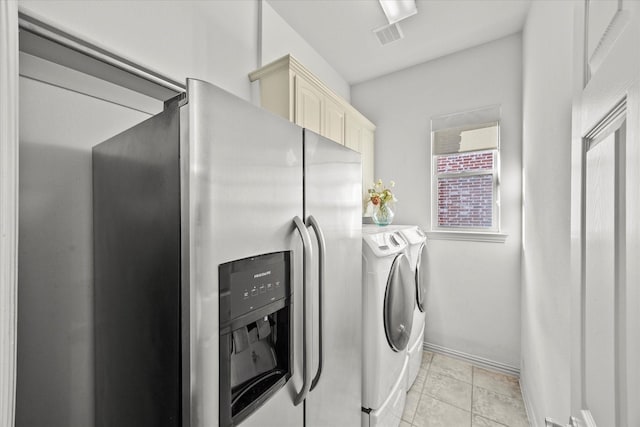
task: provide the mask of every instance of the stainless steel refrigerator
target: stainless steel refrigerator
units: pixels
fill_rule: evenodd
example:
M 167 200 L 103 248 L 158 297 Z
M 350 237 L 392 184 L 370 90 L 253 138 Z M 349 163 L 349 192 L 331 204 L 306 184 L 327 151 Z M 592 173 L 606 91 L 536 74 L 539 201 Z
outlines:
M 186 95 L 166 103 L 164 111 L 93 148 L 96 426 L 103 426 L 313 426 L 359 426 L 361 421 L 361 155 L 260 109 L 206 82 L 188 79 Z

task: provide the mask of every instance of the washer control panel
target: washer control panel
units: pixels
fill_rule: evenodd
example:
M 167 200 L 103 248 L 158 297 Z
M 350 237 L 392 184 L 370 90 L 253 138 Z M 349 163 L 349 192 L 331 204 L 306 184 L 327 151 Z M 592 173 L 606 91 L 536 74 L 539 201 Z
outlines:
M 407 243 L 400 233 L 396 231 L 397 232 L 383 232 L 379 233 L 363 234 L 363 242 L 373 251 L 375 255 L 381 257 L 393 255 L 405 249 L 407 245 Z

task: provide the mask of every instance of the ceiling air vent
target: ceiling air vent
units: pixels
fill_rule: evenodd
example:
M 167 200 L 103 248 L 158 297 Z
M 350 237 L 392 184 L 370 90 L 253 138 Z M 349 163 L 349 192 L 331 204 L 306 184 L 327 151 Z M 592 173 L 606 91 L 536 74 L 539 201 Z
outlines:
M 403 34 L 400 27 L 398 23 L 393 23 L 395 24 L 386 25 L 377 29 L 373 30 L 374 33 L 377 37 L 381 45 L 386 45 L 393 42 L 404 38 Z

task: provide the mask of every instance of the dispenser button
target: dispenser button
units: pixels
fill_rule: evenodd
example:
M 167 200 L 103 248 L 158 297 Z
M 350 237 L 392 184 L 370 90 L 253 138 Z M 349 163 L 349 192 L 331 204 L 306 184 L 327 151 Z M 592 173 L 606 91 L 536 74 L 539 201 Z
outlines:
M 251 296 L 254 296 L 258 295 L 258 289 L 254 287 L 251 292 Z
M 243 299 L 248 299 L 249 297 L 249 291 L 247 290 L 246 289 L 243 293 Z
M 266 292 L 266 287 L 263 283 L 262 285 L 260 285 L 259 289 L 259 293 L 261 293 L 261 294 Z
M 273 284 L 271 283 L 267 283 L 267 291 L 272 291 L 273 289 Z

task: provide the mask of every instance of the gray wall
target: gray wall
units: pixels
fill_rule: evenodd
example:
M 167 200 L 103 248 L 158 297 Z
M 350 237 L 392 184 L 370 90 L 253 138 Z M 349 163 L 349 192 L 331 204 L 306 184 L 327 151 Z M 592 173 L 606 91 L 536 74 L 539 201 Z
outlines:
M 17 404 L 16 425 L 20 427 L 85 427 L 93 425 L 93 373 L 92 310 L 91 147 L 148 116 L 141 113 L 68 90 L 21 78 L 20 97 L 20 198 Z M 191 77 L 207 80 L 247 100 L 252 100 L 253 91 L 247 75 L 258 67 L 258 48 L 267 53 L 295 51 L 299 57 L 308 60 L 310 69 L 348 94 L 348 86 L 314 50 L 273 13 L 265 18 L 262 47 L 258 46 L 258 1 L 37 1 L 19 0 L 22 10 L 178 81 Z
M 352 103 L 377 125 L 375 152 L 375 176 L 387 181 L 393 179 L 396 183 L 395 192 L 398 199 L 395 223 L 416 224 L 430 231 L 431 218 L 430 157 L 430 117 L 497 104 L 502 106 L 501 138 L 502 214 L 502 231 L 509 235 L 505 243 L 496 243 L 429 240 L 430 277 L 425 338 L 428 343 L 490 360 L 517 369 L 520 362 L 520 273 L 521 211 L 522 60 L 520 33 L 354 86 L 351 91 Z
M 570 412 L 570 269 L 571 159 L 571 124 L 573 40 L 573 1 L 557 2 L 532 2 L 523 37 L 524 48 L 523 135 L 524 199 L 524 236 L 522 258 L 522 391 L 527 404 L 532 425 L 543 426 L 545 415 L 564 421 Z
M 73 92 L 28 79 L 20 78 L 20 160 L 18 330 L 16 426 L 89 426 L 93 424 L 92 257 L 92 192 L 90 147 L 147 117 L 142 113 Z

